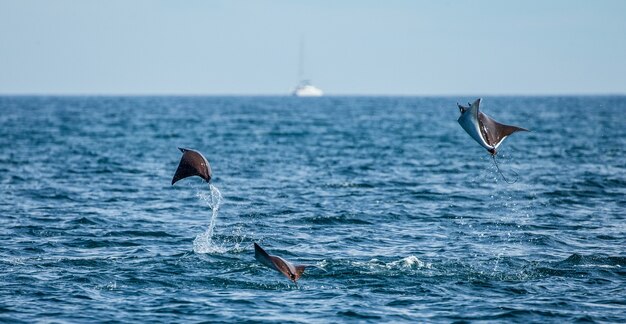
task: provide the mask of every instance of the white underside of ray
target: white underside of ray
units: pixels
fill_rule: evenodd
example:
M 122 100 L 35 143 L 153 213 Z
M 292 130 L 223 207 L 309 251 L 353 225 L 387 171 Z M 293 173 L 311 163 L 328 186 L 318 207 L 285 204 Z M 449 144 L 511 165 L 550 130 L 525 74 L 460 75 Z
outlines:
M 480 130 L 480 124 L 478 118 L 478 105 L 473 105 L 459 117 L 458 122 L 467 133 L 476 141 L 482 146 L 487 149 L 496 149 L 497 147 L 502 141 L 494 147 L 488 144 L 485 139 L 484 139 Z

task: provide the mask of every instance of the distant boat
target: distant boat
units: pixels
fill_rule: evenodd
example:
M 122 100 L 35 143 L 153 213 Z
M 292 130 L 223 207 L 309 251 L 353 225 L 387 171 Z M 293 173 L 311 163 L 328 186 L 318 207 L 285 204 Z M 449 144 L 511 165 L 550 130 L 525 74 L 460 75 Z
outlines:
M 323 96 L 323 91 L 311 84 L 310 80 L 304 79 L 304 42 L 302 38 L 300 42 L 299 55 L 299 62 L 298 77 L 299 83 L 292 92 L 292 95 L 298 97 L 318 97 Z
M 293 96 L 302 97 L 316 97 L 323 96 L 323 91 L 320 89 L 312 85 L 309 81 L 310 80 L 302 80 L 293 91 L 292 94 Z

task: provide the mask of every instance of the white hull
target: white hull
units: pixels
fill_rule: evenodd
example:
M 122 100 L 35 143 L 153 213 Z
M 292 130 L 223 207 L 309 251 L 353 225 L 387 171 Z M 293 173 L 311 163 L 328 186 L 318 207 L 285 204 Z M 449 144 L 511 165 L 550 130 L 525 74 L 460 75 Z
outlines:
M 320 89 L 312 85 L 301 85 L 297 87 L 296 88 L 292 93 L 293 96 L 302 97 L 318 97 L 323 96 L 323 91 Z

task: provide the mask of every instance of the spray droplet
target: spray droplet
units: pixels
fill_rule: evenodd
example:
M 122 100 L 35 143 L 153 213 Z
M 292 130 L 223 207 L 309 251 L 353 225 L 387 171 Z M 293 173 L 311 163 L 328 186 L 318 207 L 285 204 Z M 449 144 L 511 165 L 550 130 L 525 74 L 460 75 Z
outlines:
M 200 194 L 198 195 L 202 200 L 206 201 L 212 210 L 210 222 L 205 232 L 197 235 L 193 243 L 193 249 L 195 253 L 222 253 L 226 250 L 221 246 L 213 242 L 214 229 L 222 200 L 222 196 L 218 188 L 209 183 L 210 193 L 210 197 L 205 196 Z

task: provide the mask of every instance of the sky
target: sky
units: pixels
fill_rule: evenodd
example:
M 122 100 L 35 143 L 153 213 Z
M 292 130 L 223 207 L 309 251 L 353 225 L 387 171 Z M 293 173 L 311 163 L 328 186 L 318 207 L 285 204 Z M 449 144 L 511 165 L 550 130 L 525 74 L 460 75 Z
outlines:
M 169 1 L 163 0 L 104 1 L 82 0 L 0 0 L 0 94 L 127 95 L 287 95 L 298 82 L 299 48 L 304 43 L 304 76 L 330 95 L 539 95 L 626 94 L 626 1 L 530 0 L 491 1 L 347 0 L 286 0 L 266 1 L 244 0 Z

